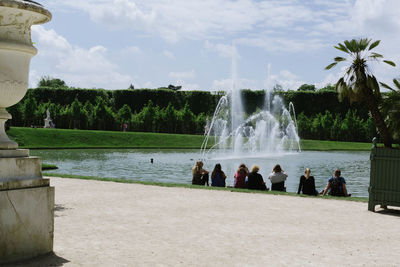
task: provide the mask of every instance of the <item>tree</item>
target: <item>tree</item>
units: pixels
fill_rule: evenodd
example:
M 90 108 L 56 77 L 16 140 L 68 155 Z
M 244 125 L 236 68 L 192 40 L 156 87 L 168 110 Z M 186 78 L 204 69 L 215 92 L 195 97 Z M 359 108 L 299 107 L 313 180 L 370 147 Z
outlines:
M 283 92 L 284 91 L 282 85 L 278 84 L 275 84 L 273 88 L 273 92 Z
M 53 78 L 49 76 L 42 76 L 38 84 L 38 87 L 43 87 L 60 88 L 66 88 L 67 86 L 65 82 L 65 81 L 62 80 L 57 78 Z
M 71 106 L 70 108 L 71 116 L 70 128 L 76 129 L 80 129 L 81 127 L 81 113 L 82 105 L 76 97 Z
M 97 96 L 96 100 L 96 104 L 94 108 L 94 120 L 96 125 L 97 123 L 97 129 L 102 130 L 108 130 L 113 129 L 114 119 L 114 115 L 110 107 L 107 106 L 105 101 L 101 97 Z
M 35 111 L 36 111 L 38 107 L 36 99 L 34 98 L 30 95 L 28 95 L 23 104 L 22 111 L 23 112 L 22 117 L 24 121 L 24 126 L 35 125 Z
M 132 113 L 131 109 L 127 104 L 123 104 L 125 105 L 120 109 L 119 110 L 117 114 L 117 118 L 120 124 L 127 123 L 129 123 L 131 119 Z
M 354 39 L 350 41 L 346 40 L 343 44 L 339 43 L 335 48 L 345 53 L 349 56 L 348 58 L 340 57 L 335 57 L 333 62 L 324 69 L 328 70 L 337 65 L 339 62 L 350 61 L 350 65 L 347 69 L 344 76 L 340 78 L 336 84 L 335 88 L 339 95 L 339 99 L 348 98 L 352 101 L 358 101 L 365 102 L 383 140 L 384 146 L 389 148 L 392 147 L 392 139 L 387 126 L 379 109 L 379 103 L 381 99 L 379 85 L 376 78 L 373 76 L 368 67 L 368 61 L 381 61 L 395 67 L 395 62 L 384 60 L 382 55 L 371 51 L 374 48 L 378 46 L 380 42 L 379 40 L 371 43 L 371 39 L 365 38 L 363 39 Z
M 316 89 L 315 85 L 311 84 L 304 84 L 300 86 L 297 90 L 298 91 L 315 91 Z
M 129 89 L 132 90 L 136 89 L 135 88 L 133 84 L 129 84 L 131 85 L 127 88 Z
M 327 85 L 319 90 L 320 91 L 335 91 L 335 87 L 333 85 L 329 84 L 327 84 Z
M 168 84 L 168 89 L 176 91 L 180 90 L 182 87 L 183 86 L 175 86 L 171 84 L 169 86 Z

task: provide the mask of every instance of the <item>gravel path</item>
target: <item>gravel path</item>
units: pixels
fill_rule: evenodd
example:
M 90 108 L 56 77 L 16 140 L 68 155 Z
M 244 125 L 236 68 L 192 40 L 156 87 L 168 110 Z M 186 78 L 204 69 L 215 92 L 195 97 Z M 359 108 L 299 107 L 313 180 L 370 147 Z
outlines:
M 29 266 L 208 266 L 305 266 L 309 265 L 324 266 L 395 266 L 400 264 L 400 210 L 380 211 L 374 213 L 367 211 L 367 203 L 259 194 L 236 193 L 232 192 L 175 188 L 72 179 L 50 178 L 52 186 L 56 187 L 56 198 L 54 255 L 47 256 L 22 264 Z

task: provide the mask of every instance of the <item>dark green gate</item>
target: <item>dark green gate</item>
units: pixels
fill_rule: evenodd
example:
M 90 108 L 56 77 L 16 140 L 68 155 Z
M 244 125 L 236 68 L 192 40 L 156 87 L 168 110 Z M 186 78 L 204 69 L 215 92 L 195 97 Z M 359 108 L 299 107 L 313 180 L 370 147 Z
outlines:
M 368 211 L 374 211 L 376 205 L 380 205 L 384 207 L 391 206 L 400 206 L 400 149 L 377 148 L 375 144 L 371 151 L 370 159 L 371 163 L 370 178 Z

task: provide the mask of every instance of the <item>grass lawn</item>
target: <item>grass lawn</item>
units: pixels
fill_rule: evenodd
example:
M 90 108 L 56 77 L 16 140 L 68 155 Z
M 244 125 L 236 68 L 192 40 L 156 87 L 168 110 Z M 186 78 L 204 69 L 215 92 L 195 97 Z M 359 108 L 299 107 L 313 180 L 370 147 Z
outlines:
M 18 143 L 21 148 L 39 149 L 56 148 L 161 148 L 200 148 L 205 136 L 197 135 L 169 134 L 157 133 L 127 132 L 104 131 L 84 130 L 49 129 L 40 128 L 13 127 L 6 133 L 9 137 Z
M 228 188 L 205 186 L 187 184 L 171 183 L 153 182 L 139 181 L 122 179 L 112 178 L 104 178 L 89 176 L 68 175 L 62 174 L 47 173 L 43 173 L 44 176 L 52 177 L 71 178 L 75 179 L 92 180 L 123 183 L 130 183 L 148 185 L 155 186 L 170 187 L 191 188 L 195 189 L 214 190 L 226 191 L 246 193 L 255 193 L 264 194 L 281 195 L 299 197 L 332 199 L 361 202 L 368 202 L 368 198 L 364 197 L 333 197 L 327 195 L 323 197 L 321 196 L 317 196 L 299 195 L 293 192 L 267 191 L 250 190 L 246 189 Z
M 7 133 L 9 137 L 18 143 L 21 148 L 40 149 L 85 148 L 129 148 L 184 149 L 199 149 L 205 137 L 200 135 L 169 134 L 159 133 L 127 132 L 83 130 L 50 129 L 36 128 L 12 127 Z M 301 144 L 302 150 L 328 151 L 331 150 L 362 150 L 367 151 L 371 149 L 372 143 L 330 141 L 310 140 L 301 140 Z M 209 138 L 208 147 L 213 146 L 213 138 Z

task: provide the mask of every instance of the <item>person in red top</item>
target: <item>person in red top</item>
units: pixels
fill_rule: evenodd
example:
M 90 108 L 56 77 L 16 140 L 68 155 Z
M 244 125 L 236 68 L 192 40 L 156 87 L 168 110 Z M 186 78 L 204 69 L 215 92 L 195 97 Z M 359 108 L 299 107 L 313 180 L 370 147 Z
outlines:
M 234 176 L 235 180 L 234 185 L 235 188 L 246 188 L 246 183 L 245 181 L 247 176 L 249 172 L 249 171 L 245 164 L 241 164 L 238 169 Z

